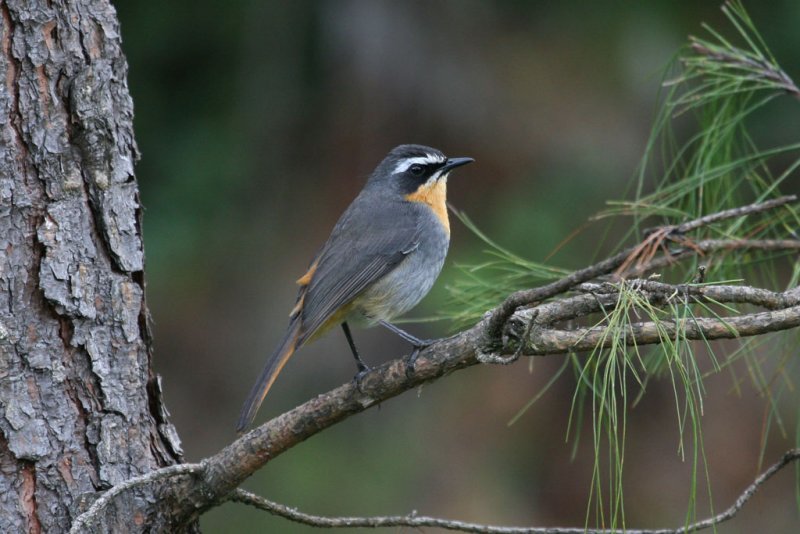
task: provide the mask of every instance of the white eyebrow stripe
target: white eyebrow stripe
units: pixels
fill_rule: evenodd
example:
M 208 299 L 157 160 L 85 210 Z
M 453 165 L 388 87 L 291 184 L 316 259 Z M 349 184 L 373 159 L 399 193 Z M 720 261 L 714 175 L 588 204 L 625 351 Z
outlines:
M 424 165 L 438 163 L 443 163 L 447 160 L 440 156 L 433 154 L 429 154 L 421 157 L 414 157 L 403 159 L 395 166 L 393 174 L 396 174 L 404 172 L 414 164 L 420 164 Z

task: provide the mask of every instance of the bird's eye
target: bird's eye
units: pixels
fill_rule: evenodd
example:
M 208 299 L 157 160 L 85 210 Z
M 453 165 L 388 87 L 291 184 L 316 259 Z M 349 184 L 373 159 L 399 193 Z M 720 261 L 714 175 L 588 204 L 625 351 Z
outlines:
M 409 169 L 412 175 L 416 176 L 420 176 L 423 174 L 424 170 L 423 166 L 418 164 L 414 164 Z

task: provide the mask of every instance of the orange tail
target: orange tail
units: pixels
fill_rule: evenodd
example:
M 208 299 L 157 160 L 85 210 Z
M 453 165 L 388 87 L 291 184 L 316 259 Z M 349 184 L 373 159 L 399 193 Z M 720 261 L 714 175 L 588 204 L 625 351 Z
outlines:
M 241 432 L 251 424 L 267 393 L 285 364 L 296 349 L 300 327 L 301 320 L 292 320 L 282 341 L 269 359 L 257 381 L 251 390 L 241 412 L 237 426 L 237 432 Z

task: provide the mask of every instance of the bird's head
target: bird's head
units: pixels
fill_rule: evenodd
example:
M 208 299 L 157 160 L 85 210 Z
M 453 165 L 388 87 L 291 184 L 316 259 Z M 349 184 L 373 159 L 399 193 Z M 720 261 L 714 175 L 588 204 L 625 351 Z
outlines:
M 368 184 L 382 195 L 391 194 L 393 199 L 399 197 L 408 202 L 419 203 L 428 207 L 437 218 L 448 235 L 450 230 L 446 201 L 447 178 L 450 171 L 457 167 L 473 162 L 472 158 L 463 157 L 457 158 L 448 158 L 439 150 L 420 145 L 401 145 L 391 151 L 374 172 Z
M 448 158 L 440 151 L 430 147 L 419 145 L 400 145 L 391 151 L 377 168 L 370 181 L 381 182 L 382 187 L 388 186 L 394 191 L 406 196 L 433 190 L 434 188 L 445 187 L 448 175 L 452 169 L 473 162 L 473 158 Z

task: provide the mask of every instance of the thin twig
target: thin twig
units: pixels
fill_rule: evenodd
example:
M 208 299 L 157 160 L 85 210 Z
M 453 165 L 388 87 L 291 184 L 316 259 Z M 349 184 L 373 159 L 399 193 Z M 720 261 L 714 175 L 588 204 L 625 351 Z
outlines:
M 781 459 L 770 467 L 755 479 L 742 493 L 737 499 L 735 503 L 726 510 L 715 516 L 698 522 L 690 526 L 690 530 L 698 530 L 707 528 L 716 525 L 732 518 L 740 511 L 745 504 L 763 484 L 784 467 L 789 464 L 800 459 L 800 449 L 793 449 L 786 452 Z M 675 530 L 680 533 L 680 528 Z
M 629 258 L 637 247 L 631 247 L 609 258 L 589 267 L 576 271 L 565 277 L 549 284 L 532 289 L 518 291 L 513 293 L 493 311 L 486 332 L 487 344 L 491 346 L 501 344 L 502 327 L 519 307 L 541 301 L 565 292 L 578 284 L 592 280 L 613 271 Z
M 636 244 L 609 258 L 589 267 L 576 271 L 561 279 L 546 285 L 536 288 L 514 292 L 499 306 L 492 313 L 486 333 L 486 344 L 490 347 L 502 345 L 502 331 L 506 322 L 519 307 L 539 302 L 565 292 L 579 284 L 612 272 L 630 260 L 631 256 L 642 250 L 642 244 Z M 682 228 L 681 233 L 726 218 L 744 215 L 775 208 L 796 200 L 795 194 L 764 202 L 754 203 L 749 205 L 708 215 L 683 223 L 674 228 Z
M 699 302 L 749 304 L 765 308 L 770 311 L 735 315 L 728 317 L 695 317 L 683 320 L 667 320 L 632 323 L 619 330 L 616 337 L 622 337 L 624 345 L 641 346 L 663 342 L 664 336 L 671 337 L 679 333 L 687 340 L 704 340 L 727 339 L 757 335 L 800 326 L 800 287 L 782 293 L 746 286 L 666 284 L 653 280 L 634 280 L 626 283 L 642 294 L 642 298 L 654 305 L 663 303 L 674 295 L 686 295 Z M 568 329 L 560 329 L 550 326 L 561 321 L 572 320 L 602 311 L 603 307 L 616 305 L 621 288 L 611 283 L 599 284 L 583 284 L 577 288 L 588 293 L 545 303 L 516 313 L 511 323 L 511 335 L 517 335 L 530 314 L 536 313 L 538 326 L 527 339 L 523 339 L 523 355 L 540 356 L 593 350 L 610 346 L 616 340 L 608 338 L 606 325 Z
M 759 488 L 776 473 L 790 463 L 800 459 L 800 449 L 794 449 L 785 453 L 781 459 L 756 478 L 741 494 L 732 506 L 721 513 L 689 525 L 671 529 L 597 529 L 562 527 L 508 527 L 487 525 L 418 515 L 414 512 L 403 516 L 339 517 L 312 515 L 275 502 L 241 489 L 234 490 L 229 496 L 229 500 L 252 506 L 297 523 L 319 528 L 359 528 L 404 527 L 413 528 L 432 527 L 464 532 L 483 534 L 621 534 L 677 534 L 702 530 L 715 526 L 734 517 Z
M 93 520 L 114 497 L 139 485 L 174 476 L 192 474 L 192 480 L 179 485 L 172 480 L 161 489 L 180 498 L 192 512 L 218 504 L 247 477 L 270 460 L 306 439 L 352 415 L 424 383 L 476 364 L 488 323 L 488 318 L 460 334 L 437 342 L 422 351 L 411 374 L 404 359 L 394 360 L 375 368 L 364 377 L 360 387 L 349 383 L 314 398 L 242 436 L 218 453 L 197 464 L 182 464 L 161 469 L 129 480 L 110 489 L 77 518 L 71 533 L 91 531 Z M 800 288 L 778 293 L 742 286 L 711 286 L 702 286 L 702 293 L 720 302 L 747 302 L 778 310 L 723 319 L 697 318 L 680 325 L 665 321 L 655 328 L 649 323 L 632 324 L 624 336 L 626 341 L 640 345 L 659 342 L 663 335 L 671 336 L 679 326 L 685 339 L 711 339 L 761 334 L 800 326 Z M 527 342 L 521 337 L 525 355 L 557 354 L 579 350 L 590 350 L 602 343 L 604 328 L 596 328 L 565 331 L 543 328 L 532 328 L 529 335 L 536 340 Z M 616 300 L 613 284 L 603 284 L 605 293 L 577 296 L 543 304 L 535 308 L 518 312 L 521 325 L 535 313 L 543 325 L 566 318 L 567 310 L 576 318 L 604 299 Z M 677 287 L 651 280 L 640 280 L 635 283 L 643 294 L 662 299 Z M 546 532 L 563 534 L 574 531 L 553 529 L 530 530 L 499 530 L 486 532 Z
M 127 480 L 116 485 L 109 489 L 96 500 L 92 504 L 88 509 L 77 517 L 70 528 L 69 534 L 80 534 L 84 532 L 86 528 L 90 526 L 99 512 L 109 504 L 113 498 L 125 491 L 129 490 L 138 486 L 179 475 L 194 474 L 200 473 L 205 467 L 203 463 L 194 463 L 192 464 L 180 464 L 168 466 Z
M 727 219 L 740 217 L 776 208 L 796 200 L 796 195 L 788 195 L 771 200 L 721 211 L 682 224 L 662 226 L 645 231 L 645 238 L 635 249 L 627 260 L 615 270 L 615 276 L 619 277 L 635 263 L 635 271 L 641 272 L 645 266 L 652 262 L 659 249 L 668 252 L 666 241 L 694 250 L 697 254 L 703 254 L 695 242 L 683 235 L 693 230 Z
M 642 265 L 622 273 L 622 277 L 637 276 L 666 267 L 684 259 L 716 251 L 746 250 L 773 251 L 800 251 L 800 240 L 793 239 L 779 240 L 774 239 L 754 240 L 742 239 L 744 240 L 732 239 L 723 240 L 710 239 L 694 242 L 694 247 L 674 250 L 668 255 L 659 256 Z
M 788 195 L 766 201 L 745 206 L 725 210 L 712 214 L 684 223 L 676 225 L 674 228 L 676 233 L 686 233 L 695 229 L 712 224 L 725 219 L 736 218 L 773 209 L 796 201 L 797 195 Z
M 186 506 L 175 512 L 176 519 L 194 517 L 198 510 L 219 504 L 223 497 L 236 489 L 243 480 L 272 459 L 306 439 L 347 418 L 411 389 L 477 363 L 485 341 L 491 318 L 488 316 L 473 327 L 433 344 L 421 352 L 412 371 L 403 359 L 393 360 L 375 368 L 363 378 L 360 387 L 349 383 L 316 397 L 249 432 L 200 464 L 184 464 L 167 467 L 127 481 L 110 489 L 77 518 L 71 532 L 95 532 L 94 519 L 117 496 L 140 485 L 179 475 L 195 475 L 178 484 L 172 479 L 160 489 Z M 704 286 L 703 291 L 691 290 L 721 302 L 748 302 L 765 307 L 773 311 L 724 319 L 698 318 L 684 325 L 661 323 L 662 332 L 680 327 L 686 339 L 711 339 L 758 334 L 800 326 L 799 289 L 778 293 L 742 286 Z M 569 312 L 576 318 L 586 313 L 577 307 L 579 296 L 548 303 L 518 312 L 521 325 L 536 312 L 536 328 L 532 327 L 529 335 L 534 341 L 520 337 L 526 355 L 558 354 L 575 350 L 590 350 L 599 343 L 604 329 L 561 331 L 537 326 L 552 324 L 555 316 Z M 645 323 L 632 325 L 624 338 L 639 345 L 659 342 L 660 336 Z M 639 284 L 640 290 L 657 300 L 675 287 L 648 279 Z M 625 260 L 625 252 L 591 267 L 590 280 Z M 604 295 L 583 295 L 589 308 L 604 298 L 616 298 L 610 283 L 611 293 Z M 710 241 L 697 246 L 740 247 L 742 242 Z M 781 248 L 781 242 L 756 242 L 749 244 L 769 248 Z M 570 289 L 580 277 L 574 276 L 563 283 Z M 797 242 L 782 243 L 796 249 Z M 551 529 L 537 532 L 570 532 Z
M 645 298 L 652 303 L 662 302 L 667 296 L 679 293 L 695 297 L 702 301 L 726 303 L 750 304 L 772 310 L 783 309 L 800 305 L 800 288 L 796 288 L 782 292 L 777 292 L 765 289 L 742 285 L 706 284 L 695 283 L 687 284 L 670 284 L 650 279 L 635 279 L 626 281 L 627 285 L 645 294 Z M 582 284 L 576 288 L 580 291 L 586 293 L 596 293 L 616 295 L 620 292 L 619 284 L 605 283 L 601 285 L 595 284 Z M 571 320 L 580 316 L 571 311 L 571 298 L 554 301 L 551 305 L 564 309 Z M 541 313 L 539 309 L 535 308 L 531 312 Z

